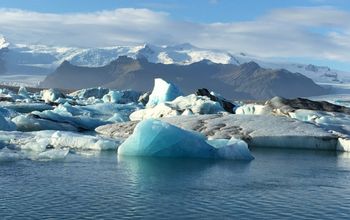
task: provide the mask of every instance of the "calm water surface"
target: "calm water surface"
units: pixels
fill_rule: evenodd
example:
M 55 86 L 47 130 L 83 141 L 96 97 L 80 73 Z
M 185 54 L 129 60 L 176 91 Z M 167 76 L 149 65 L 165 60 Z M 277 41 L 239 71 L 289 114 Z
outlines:
M 179 159 L 133 158 L 128 157 L 118 158 L 115 153 L 103 153 L 95 156 L 69 155 L 65 161 L 40 162 L 27 160 L 0 163 L 0 219 L 126 219 L 130 218 L 151 219 L 316 219 L 350 219 L 350 155 L 325 152 L 278 150 L 268 150 L 252 150 L 256 159 L 251 162 L 217 161 L 207 160 Z

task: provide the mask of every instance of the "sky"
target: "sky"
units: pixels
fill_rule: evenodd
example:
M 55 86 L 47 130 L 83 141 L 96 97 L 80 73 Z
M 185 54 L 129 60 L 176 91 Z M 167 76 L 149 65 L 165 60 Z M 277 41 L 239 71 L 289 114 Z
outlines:
M 86 47 L 99 47 L 121 45 L 139 45 L 145 43 L 160 45 L 171 45 L 183 43 L 189 43 L 202 48 L 225 50 L 234 53 L 242 52 L 264 58 L 329 66 L 336 69 L 350 71 L 350 1 L 346 0 L 176 0 L 8 0 L 0 0 L 0 33 L 11 43 L 43 44 L 61 46 Z

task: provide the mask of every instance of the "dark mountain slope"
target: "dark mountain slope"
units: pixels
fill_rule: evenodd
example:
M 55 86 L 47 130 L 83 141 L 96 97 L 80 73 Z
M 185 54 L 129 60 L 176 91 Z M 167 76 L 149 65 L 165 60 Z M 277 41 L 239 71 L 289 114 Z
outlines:
M 154 78 L 159 77 L 176 84 L 186 93 L 194 92 L 199 88 L 207 88 L 221 94 L 227 98 L 242 99 L 267 99 L 276 96 L 280 96 L 288 98 L 325 94 L 327 91 L 313 82 L 312 80 L 300 74 L 290 72 L 286 70 L 281 70 L 263 69 L 257 64 L 253 62 L 248 63 L 238 66 L 231 64 L 216 64 L 206 60 L 188 65 L 184 65 L 151 63 L 144 59 L 133 59 L 125 57 L 119 57 L 118 59 L 103 67 L 90 68 L 71 65 L 69 62 L 65 62 L 51 74 L 42 82 L 41 86 L 71 89 L 77 89 L 97 86 L 101 86 L 118 89 L 132 89 L 142 91 L 151 90 Z

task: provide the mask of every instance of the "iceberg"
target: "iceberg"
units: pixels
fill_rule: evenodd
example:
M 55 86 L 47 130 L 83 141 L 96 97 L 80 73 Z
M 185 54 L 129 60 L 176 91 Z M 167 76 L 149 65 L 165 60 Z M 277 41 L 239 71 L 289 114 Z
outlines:
M 208 140 L 207 143 L 218 149 L 218 156 L 221 158 L 231 159 L 242 160 L 251 160 L 255 158 L 252 156 L 248 147 L 248 144 L 244 141 L 233 137 L 230 139 L 216 139 Z
M 26 114 L 28 115 L 20 115 L 13 118 L 12 121 L 16 126 L 18 131 L 23 131 L 27 132 L 30 131 L 51 130 L 55 130 L 74 131 L 78 131 L 78 129 L 72 125 L 68 123 L 61 122 L 57 122 L 40 118 L 36 117 L 35 116 L 31 114 Z
M 182 93 L 174 84 L 170 83 L 167 82 L 160 78 L 156 78 L 154 82 L 154 87 L 152 92 L 149 97 L 149 100 L 146 106 L 147 107 L 153 107 L 157 105 L 158 104 L 173 100 L 178 97 L 182 95 Z
M 265 109 L 267 108 L 263 105 L 255 104 L 247 104 L 240 106 L 236 109 L 235 114 L 248 115 L 258 115 L 269 114 L 268 110 Z
M 212 101 L 209 97 L 203 96 L 199 96 L 192 94 L 187 96 L 178 96 L 175 100 L 158 104 L 152 108 L 147 108 L 143 109 L 133 112 L 130 116 L 130 120 L 134 121 L 138 120 L 142 120 L 150 118 L 158 118 L 175 116 L 180 115 L 196 115 L 209 114 L 226 113 L 222 106 L 221 106 L 219 102 Z
M 29 98 L 30 97 L 28 92 L 26 88 L 22 86 L 21 86 L 18 91 L 18 95 L 23 96 L 25 98 Z
M 172 157 L 187 157 L 210 158 L 237 159 L 248 160 L 254 159 L 252 158 L 247 147 L 246 155 L 241 154 L 237 154 L 244 146 L 240 143 L 228 142 L 226 146 L 214 147 L 207 143 L 205 137 L 197 133 L 181 129 L 168 123 L 153 119 L 149 119 L 142 121 L 135 127 L 134 132 L 118 149 L 118 155 L 139 156 Z M 237 147 L 237 150 L 233 149 Z
M 41 92 L 42 100 L 43 100 L 47 103 L 55 102 L 57 99 L 61 98 L 65 98 L 65 95 L 63 93 L 56 89 L 48 89 L 46 90 L 42 90 Z
M 93 97 L 97 99 L 102 99 L 103 96 L 107 94 L 110 90 L 106 88 L 98 87 L 96 88 L 91 88 L 83 89 L 70 93 L 69 96 L 73 96 L 73 97 L 81 99 L 87 99 Z
M 118 122 L 129 121 L 129 115 L 134 111 L 143 107 L 141 105 L 134 103 L 125 104 L 105 103 L 101 103 L 85 106 L 73 106 L 67 103 L 58 105 L 54 110 L 49 110 L 41 112 L 35 111 L 30 113 L 37 118 L 43 119 L 58 123 L 62 124 L 68 124 L 74 127 L 78 130 L 94 130 L 96 127 L 114 122 Z
M 134 103 L 138 102 L 139 99 L 141 95 L 141 93 L 136 91 L 130 90 L 124 90 L 120 91 L 114 90 L 110 90 L 108 94 L 104 95 L 102 99 L 104 103 L 112 103 L 125 104 L 134 102 Z
M 350 115 L 344 113 L 332 112 L 318 111 L 302 109 L 298 109 L 293 112 L 289 112 L 289 116 L 298 120 L 315 124 L 321 127 L 326 130 L 339 134 L 339 136 L 343 136 L 350 137 Z
M 1 103 L 0 101 L 0 106 L 7 109 L 7 110 L 14 111 L 20 113 L 29 113 L 33 111 L 40 111 L 51 110 L 54 108 L 48 104 L 44 103 L 35 103 L 37 102 L 29 103 L 15 103 L 7 102 Z
M 0 111 L 0 130 L 9 131 L 16 130 L 16 125 L 10 120 L 9 120 L 2 115 Z
M 87 135 L 79 133 L 63 131 L 48 131 L 27 132 L 11 131 L 0 131 L 0 161 L 5 161 L 22 159 L 39 160 L 51 160 L 64 159 L 70 151 L 82 152 L 87 151 L 96 151 L 116 150 L 124 139 L 117 139 L 105 138 L 98 136 Z
M 34 158 L 37 160 L 61 160 L 65 159 L 69 152 L 69 149 L 52 149 L 45 151 L 38 154 L 37 157 Z
M 204 135 L 209 139 L 231 139 L 232 137 L 244 140 L 249 147 L 260 148 L 284 148 L 326 150 L 336 151 L 338 139 L 339 135 L 329 132 L 320 127 L 310 123 L 306 123 L 289 117 L 268 115 L 245 115 L 229 114 L 225 115 L 215 114 L 209 115 L 196 115 L 168 117 L 157 119 L 181 128 L 187 130 L 199 132 Z M 126 138 L 130 136 L 138 121 L 130 121 L 128 122 L 104 125 L 95 129 L 95 131 L 102 135 L 115 138 Z

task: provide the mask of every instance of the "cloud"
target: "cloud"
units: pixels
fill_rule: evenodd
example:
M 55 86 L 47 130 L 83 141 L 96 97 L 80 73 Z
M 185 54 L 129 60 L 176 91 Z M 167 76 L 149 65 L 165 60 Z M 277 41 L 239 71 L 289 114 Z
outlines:
M 142 9 L 127 8 L 89 13 L 55 14 L 34 12 L 12 9 L 0 9 L 0 33 L 7 37 L 11 41 L 17 43 L 35 43 L 66 46 L 95 47 L 118 45 L 133 45 L 147 42 L 157 44 L 174 44 L 188 42 L 203 48 L 223 49 L 233 52 L 247 52 L 262 57 L 300 57 L 341 61 L 350 61 L 350 22 L 350 13 L 331 7 L 308 7 L 304 8 L 289 8 L 274 10 L 263 16 L 251 21 L 224 23 L 201 23 L 173 20 L 168 13 Z

